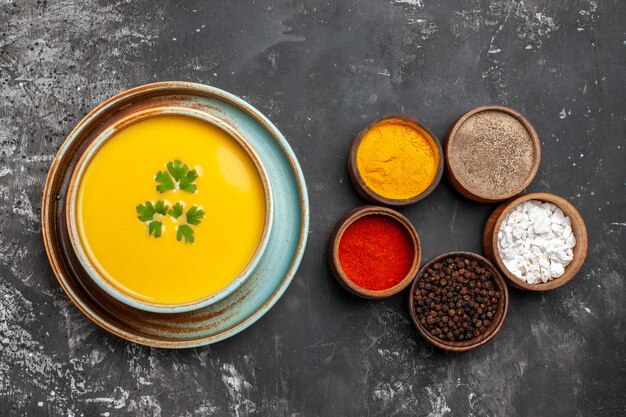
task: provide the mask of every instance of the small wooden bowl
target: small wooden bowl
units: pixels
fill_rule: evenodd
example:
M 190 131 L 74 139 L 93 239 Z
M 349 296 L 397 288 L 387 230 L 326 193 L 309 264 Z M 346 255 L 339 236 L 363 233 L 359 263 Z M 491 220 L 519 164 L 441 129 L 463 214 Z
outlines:
M 420 239 L 414 227 L 406 217 L 394 210 L 388 208 L 376 206 L 364 206 L 353 210 L 346 214 L 336 225 L 333 230 L 329 239 L 328 261 L 334 277 L 348 292 L 366 299 L 379 299 L 391 296 L 405 289 L 411 282 L 420 265 L 422 256 L 421 243 Z M 342 268 L 339 258 L 339 244 L 343 236 L 344 231 L 356 220 L 369 215 L 380 215 L 387 216 L 393 219 L 403 226 L 411 237 L 414 247 L 414 255 L 411 267 L 405 278 L 393 287 L 383 290 L 371 290 L 363 288 L 357 285 L 347 277 Z
M 414 118 L 404 115 L 388 115 L 376 119 L 362 128 L 357 135 L 351 147 L 348 158 L 348 169 L 350 178 L 357 191 L 363 198 L 372 203 L 390 207 L 402 207 L 410 205 L 422 200 L 432 193 L 440 182 L 443 174 L 443 168 L 444 164 L 443 155 L 443 150 L 440 143 L 431 130 Z M 435 148 L 438 154 L 438 167 L 432 182 L 424 191 L 408 199 L 389 199 L 377 193 L 366 184 L 358 169 L 357 160 L 357 152 L 360 145 L 367 132 L 372 128 L 381 123 L 393 120 L 398 120 L 409 125 L 421 133 L 430 143 L 431 147 Z
M 483 257 L 477 254 L 459 251 L 460 252 L 448 252 L 437 256 L 428 261 L 420 270 L 416 276 L 411 287 L 409 295 L 409 309 L 411 318 L 416 328 L 425 339 L 434 345 L 445 350 L 457 352 L 461 352 L 471 350 L 483 345 L 492 339 L 500 330 L 507 315 L 509 302 L 509 296 L 507 286 L 503 278 L 493 264 Z M 443 259 L 457 256 L 471 259 L 483 264 L 492 274 L 494 282 L 496 286 L 502 295 L 499 302 L 494 319 L 492 319 L 487 332 L 476 338 L 467 341 L 459 342 L 446 341 L 438 338 L 430 333 L 421 324 L 418 319 L 414 303 L 414 293 L 420 276 L 435 263 Z
M 486 203 L 491 203 L 503 201 L 520 193 L 530 184 L 536 175 L 541 161 L 541 144 L 535 129 L 528 119 L 519 112 L 511 108 L 504 106 L 490 105 L 488 106 L 480 106 L 469 111 L 460 117 L 451 128 L 444 143 L 446 171 L 446 176 L 450 183 L 460 194 L 469 199 L 477 202 Z M 454 163 L 451 159 L 451 149 L 454 144 L 457 133 L 463 124 L 471 117 L 483 111 L 493 111 L 502 112 L 514 117 L 523 125 L 529 134 L 533 143 L 534 159 L 529 176 L 523 184 L 509 193 L 498 198 L 490 198 L 477 194 L 466 187 L 455 173 L 456 168 Z
M 554 289 L 562 286 L 569 282 L 580 270 L 585 260 L 588 249 L 588 237 L 586 228 L 583 218 L 574 206 L 566 200 L 556 195 L 547 193 L 531 193 L 522 195 L 504 202 L 495 209 L 488 219 L 484 229 L 483 238 L 483 247 L 486 257 L 492 260 L 502 272 L 509 284 L 515 288 L 531 291 L 545 291 Z M 536 284 L 530 284 L 517 277 L 506 268 L 499 254 L 497 236 L 502 222 L 514 207 L 528 200 L 537 200 L 554 204 L 562 210 L 571 220 L 572 231 L 576 240 L 576 244 L 573 249 L 573 259 L 565 269 L 563 275 L 546 283 Z

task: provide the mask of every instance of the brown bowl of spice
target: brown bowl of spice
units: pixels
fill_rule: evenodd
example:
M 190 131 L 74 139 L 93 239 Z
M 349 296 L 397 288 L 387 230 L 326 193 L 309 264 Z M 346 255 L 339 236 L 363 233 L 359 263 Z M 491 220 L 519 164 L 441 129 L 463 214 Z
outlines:
M 414 118 L 403 115 L 390 115 L 375 120 L 361 129 L 353 142 L 348 159 L 348 171 L 353 184 L 361 196 L 372 203 L 393 207 L 403 207 L 417 202 L 428 196 L 438 185 L 443 174 L 442 148 L 434 134 L 424 125 Z
M 502 106 L 483 106 L 474 109 L 461 116 L 450 130 L 444 145 L 447 177 L 455 189 L 464 196 L 477 202 L 490 203 L 505 200 L 522 192 L 533 180 L 538 170 L 541 158 L 540 141 L 532 124 L 520 113 L 510 108 Z
M 585 260 L 588 248 L 588 239 L 586 227 L 583 218 L 573 205 L 561 197 L 547 193 L 530 193 L 512 199 L 499 205 L 489 217 L 484 230 L 483 239 L 484 252 L 500 269 L 510 285 L 516 288 L 531 291 L 544 291 L 554 289 L 565 285 L 579 272 Z
M 438 256 L 432 259 L 421 268 L 411 287 L 409 298 L 410 315 L 414 324 L 423 337 L 436 346 L 449 351 L 467 351 L 483 345 L 494 337 L 501 328 L 508 310 L 508 292 L 506 284 L 495 267 L 485 258 L 477 254 L 466 252 L 450 252 Z
M 351 211 L 338 222 L 330 236 L 328 258 L 331 270 L 337 281 L 349 292 L 360 297 L 371 299 L 385 298 L 400 292 L 410 284 L 421 262 L 421 242 L 415 229 L 408 219 L 396 211 L 388 208 L 376 206 L 365 206 Z

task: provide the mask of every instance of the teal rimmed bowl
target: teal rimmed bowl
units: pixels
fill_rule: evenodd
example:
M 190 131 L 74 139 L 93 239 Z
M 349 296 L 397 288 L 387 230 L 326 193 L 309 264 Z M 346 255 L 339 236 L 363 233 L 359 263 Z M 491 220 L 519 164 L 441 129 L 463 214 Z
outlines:
M 66 201 L 66 219 L 70 242 L 79 262 L 90 279 L 109 295 L 128 306 L 155 313 L 178 313 L 194 311 L 219 302 L 239 288 L 254 272 L 267 246 L 273 223 L 273 197 L 271 185 L 263 162 L 245 137 L 225 121 L 216 116 L 194 108 L 165 105 L 150 108 L 131 113 L 118 119 L 99 134 L 94 141 L 89 144 L 80 157 L 70 179 Z M 98 152 L 115 134 L 135 123 L 151 118 L 166 115 L 174 115 L 195 118 L 213 125 L 224 131 L 244 150 L 254 163 L 262 183 L 265 196 L 265 218 L 263 231 L 258 245 L 252 257 L 240 273 L 227 285 L 210 296 L 189 302 L 176 304 L 154 303 L 134 297 L 114 284 L 115 278 L 98 266 L 98 260 L 89 255 L 81 234 L 81 227 L 78 218 L 78 196 L 81 182 L 90 163 Z M 209 275 L 199 279 L 212 279 Z

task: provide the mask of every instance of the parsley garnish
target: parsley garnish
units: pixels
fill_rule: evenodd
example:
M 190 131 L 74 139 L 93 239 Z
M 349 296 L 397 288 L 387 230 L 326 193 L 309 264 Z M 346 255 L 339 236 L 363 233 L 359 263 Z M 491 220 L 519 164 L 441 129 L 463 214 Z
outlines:
M 167 169 L 174 179 L 175 181 L 179 181 L 186 175 L 189 170 L 186 164 L 183 163 L 179 160 L 175 160 L 166 164 Z
M 200 224 L 205 215 L 204 211 L 200 208 L 198 206 L 194 205 L 187 210 L 186 217 L 185 215 L 187 224 L 179 225 L 177 229 L 177 240 L 180 241 L 184 238 L 186 243 L 193 243 L 194 239 L 195 231 L 190 225 L 196 226 Z
M 143 222 L 148 224 L 148 229 L 149 235 L 152 235 L 157 238 L 161 236 L 163 229 L 163 225 L 161 221 L 153 219 L 156 214 L 162 215 L 166 215 L 170 207 L 163 200 L 159 200 L 154 205 L 150 200 L 138 205 L 136 208 L 138 215 L 138 219 Z
M 183 207 L 180 202 L 175 203 L 177 204 L 172 205 L 174 206 L 169 210 L 168 214 L 174 218 L 177 218 L 181 216 L 183 212 Z
M 151 201 L 147 201 L 147 202 L 143 204 L 139 204 L 136 208 L 137 213 L 139 214 L 138 219 L 143 222 L 151 221 L 153 217 L 156 212 L 155 208 L 152 202 Z
M 162 200 L 158 200 L 155 206 L 155 209 L 156 213 L 163 215 L 166 215 L 169 209 L 169 206 Z
M 177 231 L 177 239 L 179 242 L 183 238 L 185 239 L 186 243 L 194 243 L 194 231 L 190 226 L 185 224 L 186 225 L 182 225 L 178 226 Z
M 204 211 L 197 206 L 193 205 L 187 212 L 186 215 L 187 223 L 193 225 L 198 225 L 204 217 L 205 214 Z
M 197 185 L 193 182 L 199 177 L 195 169 L 187 172 L 187 173 L 179 182 L 179 188 L 184 191 L 191 193 L 195 193 L 197 189 Z
M 175 185 L 172 180 L 170 176 L 167 172 L 163 171 L 159 171 L 156 175 L 155 180 L 158 184 L 156 188 L 160 193 L 163 193 L 175 189 Z
M 162 233 L 163 225 L 160 221 L 153 221 L 148 224 L 149 231 L 149 235 L 154 235 L 155 239 L 160 237 Z
M 190 170 L 187 165 L 179 160 L 174 160 L 166 164 L 166 170 L 159 171 L 154 178 L 157 184 L 156 188 L 161 194 L 169 191 L 182 190 L 191 193 L 195 193 L 197 189 L 195 181 L 199 176 L 195 169 Z M 148 234 L 157 238 L 161 237 L 165 227 L 162 222 L 162 217 L 169 215 L 172 219 L 178 219 L 184 214 L 184 201 L 176 202 L 172 207 L 163 200 L 159 200 L 155 203 L 150 201 L 137 205 L 136 210 L 138 215 L 138 219 L 148 225 Z M 185 223 L 181 224 L 179 220 L 175 221 L 179 224 L 176 229 L 176 237 L 179 242 L 183 240 L 187 243 L 194 243 L 195 237 L 195 231 L 193 226 L 199 225 L 205 216 L 205 212 L 201 207 L 194 205 L 188 209 L 185 215 Z
M 197 185 L 193 182 L 198 178 L 198 174 L 195 169 L 189 170 L 188 166 L 179 160 L 175 160 L 166 164 L 167 171 L 159 171 L 156 175 L 155 179 L 158 184 L 156 188 L 161 193 L 178 189 L 191 193 L 195 193 L 197 189 Z

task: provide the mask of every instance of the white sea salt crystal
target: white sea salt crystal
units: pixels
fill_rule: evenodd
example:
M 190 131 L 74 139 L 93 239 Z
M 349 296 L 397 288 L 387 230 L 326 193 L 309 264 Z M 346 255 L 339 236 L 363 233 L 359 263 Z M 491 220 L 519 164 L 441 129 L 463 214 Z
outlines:
M 521 238 L 523 234 L 526 230 L 523 226 L 518 224 L 519 225 L 515 225 L 512 232 L 513 237 L 517 238 Z
M 511 259 L 504 261 L 504 263 L 508 270 L 517 272 L 518 273 L 519 273 L 518 264 L 516 260 L 514 259 Z
M 537 237 L 532 240 L 531 245 L 535 246 L 546 247 L 547 247 L 547 240 L 540 237 Z
M 540 276 L 541 271 L 539 265 L 531 264 L 529 264 L 528 269 L 528 274 L 530 274 L 534 276 Z
M 548 214 L 546 215 L 550 215 L 554 212 L 557 207 L 552 204 L 546 202 L 542 204 L 541 203 L 541 208 Z
M 551 262 L 545 257 L 543 257 L 539 259 L 539 266 L 544 269 L 550 269 L 551 267 Z
M 571 226 L 566 225 L 563 229 L 562 236 L 567 239 L 572 233 L 572 229 Z
M 551 230 L 557 235 L 562 233 L 564 229 L 563 225 L 560 224 L 560 219 L 558 223 L 553 220 L 552 221 L 551 226 Z M 551 218 L 554 219 L 554 218 L 555 217 Z
M 557 259 L 562 262 L 566 262 L 568 260 L 567 253 L 563 250 L 557 250 L 554 255 L 555 259 Z
M 575 246 L 576 242 L 575 238 L 573 234 L 569 234 L 571 235 L 567 237 L 565 244 L 567 248 L 572 248 Z
M 562 275 L 566 267 L 573 259 L 573 248 L 576 243 L 571 226 L 571 219 L 565 215 L 561 209 L 551 203 L 530 200 L 515 207 L 507 216 L 502 223 L 498 232 L 498 250 L 506 268 L 518 278 L 532 284 L 545 283 Z
M 548 217 L 546 216 L 541 216 L 539 220 L 534 223 L 533 228 L 535 233 L 540 234 L 544 234 L 549 232 L 550 231 L 551 223 Z
M 534 223 L 541 221 L 545 214 L 539 207 L 532 207 L 528 209 L 528 216 L 530 220 Z
M 550 269 L 550 277 L 555 278 L 561 276 L 564 272 L 564 268 L 562 264 L 558 262 L 551 262 L 549 267 Z
M 555 223 L 560 223 L 565 219 L 565 215 L 561 209 L 557 207 L 551 217 L 554 224 Z

